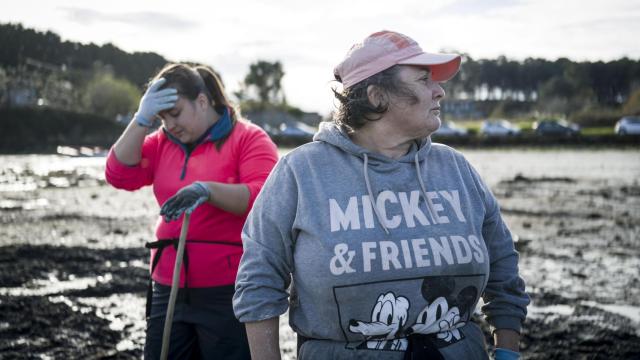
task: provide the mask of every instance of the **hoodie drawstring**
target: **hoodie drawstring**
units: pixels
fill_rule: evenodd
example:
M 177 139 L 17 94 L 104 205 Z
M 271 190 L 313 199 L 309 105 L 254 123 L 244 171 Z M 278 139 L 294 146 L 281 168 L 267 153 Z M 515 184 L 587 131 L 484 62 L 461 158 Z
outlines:
M 389 235 L 389 231 L 386 226 L 379 213 L 378 207 L 372 192 L 370 183 L 368 175 L 368 155 L 364 152 L 364 169 L 363 169 L 365 181 L 369 196 L 375 214 L 379 222 L 387 235 Z
M 384 230 L 387 235 L 389 235 L 389 231 L 379 212 L 378 207 L 372 192 L 371 185 L 368 174 L 368 155 L 364 152 L 363 157 L 364 157 L 363 170 L 365 181 L 366 186 L 371 203 L 375 214 L 378 221 Z M 422 178 L 418 153 L 416 153 L 414 160 L 418 180 L 420 187 L 421 193 L 424 198 L 426 205 L 428 208 L 431 219 L 434 224 L 438 223 L 435 217 L 436 212 L 435 211 L 432 204 L 427 195 L 426 187 Z
M 418 153 L 416 153 L 415 158 L 415 165 L 417 173 L 417 175 L 420 186 L 421 191 L 426 203 L 433 223 L 436 224 L 437 220 L 435 219 L 435 215 L 436 213 L 434 209 L 432 204 L 427 195 L 426 187 L 424 184 L 421 174 L 420 163 L 418 155 Z

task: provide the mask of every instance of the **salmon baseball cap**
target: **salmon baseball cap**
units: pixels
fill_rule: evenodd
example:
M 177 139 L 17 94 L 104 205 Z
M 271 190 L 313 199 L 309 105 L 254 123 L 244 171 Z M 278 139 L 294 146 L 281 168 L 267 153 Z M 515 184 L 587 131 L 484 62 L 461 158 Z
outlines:
M 334 68 L 334 75 L 336 80 L 340 81 L 346 89 L 378 73 L 398 64 L 406 65 L 427 66 L 431 69 L 433 81 L 442 82 L 449 80 L 458 72 L 461 62 L 461 56 L 456 54 L 437 54 L 424 52 L 417 42 L 405 35 L 396 32 L 384 30 L 370 35 L 361 42 L 353 45 L 341 63 Z

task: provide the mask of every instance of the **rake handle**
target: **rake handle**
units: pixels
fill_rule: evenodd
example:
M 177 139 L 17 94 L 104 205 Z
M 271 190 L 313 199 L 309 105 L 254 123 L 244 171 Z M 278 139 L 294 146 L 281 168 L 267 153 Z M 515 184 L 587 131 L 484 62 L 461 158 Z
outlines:
M 161 360 L 167 360 L 168 355 L 171 331 L 176 300 L 179 287 L 179 284 L 182 262 L 190 218 L 190 213 L 185 213 L 181 229 L 178 245 L 174 269 L 170 297 L 165 320 L 161 353 Z

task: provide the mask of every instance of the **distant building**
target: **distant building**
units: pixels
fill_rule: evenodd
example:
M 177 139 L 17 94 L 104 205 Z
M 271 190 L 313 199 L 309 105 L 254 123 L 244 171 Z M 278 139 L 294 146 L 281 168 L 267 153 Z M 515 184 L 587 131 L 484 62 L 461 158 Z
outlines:
M 278 109 L 259 110 L 250 111 L 243 114 L 248 120 L 264 129 L 276 143 L 283 144 L 296 145 L 310 141 L 313 135 L 317 131 L 318 125 L 322 119 L 320 114 L 312 112 L 307 112 L 293 113 Z
M 284 110 L 276 109 L 267 109 L 265 110 L 259 110 L 249 111 L 243 114 L 247 119 L 266 130 L 269 129 L 280 129 L 283 125 L 291 127 L 300 124 L 298 127 L 309 128 L 307 127 L 317 128 L 318 124 L 323 120 L 320 114 L 313 112 L 302 112 L 293 114 Z

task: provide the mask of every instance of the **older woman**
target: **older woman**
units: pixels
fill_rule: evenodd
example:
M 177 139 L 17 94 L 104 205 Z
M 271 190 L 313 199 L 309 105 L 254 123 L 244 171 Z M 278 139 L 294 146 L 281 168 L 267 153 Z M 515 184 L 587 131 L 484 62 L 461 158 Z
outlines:
M 291 326 L 299 335 L 299 359 L 487 359 L 483 333 L 471 318 L 480 297 L 484 299 L 483 313 L 494 330 L 498 358 L 517 358 L 519 333 L 529 300 L 518 272 L 518 258 L 510 232 L 502 220 L 496 199 L 463 155 L 449 147 L 431 142 L 430 135 L 440 127 L 440 101 L 446 96 L 440 84 L 457 74 L 461 59 L 456 55 L 425 53 L 413 39 L 393 31 L 376 32 L 352 48 L 335 70 L 335 78 L 343 84 L 343 91 L 335 94 L 341 105 L 333 123 L 323 123 L 314 140 L 282 157 L 269 177 L 243 229 L 244 252 L 236 283 L 233 309 L 241 322 L 245 322 L 252 354 L 257 359 L 278 358 L 278 317 L 289 308 Z

